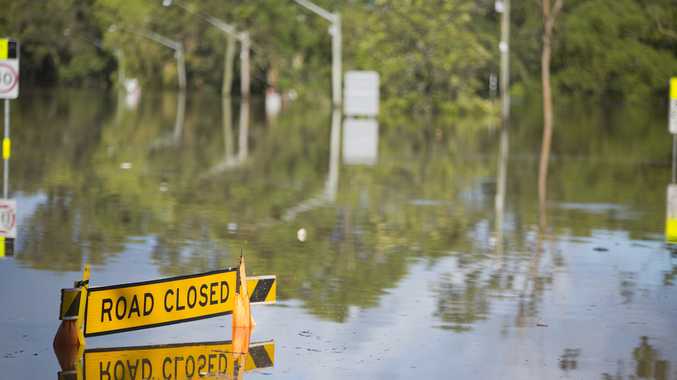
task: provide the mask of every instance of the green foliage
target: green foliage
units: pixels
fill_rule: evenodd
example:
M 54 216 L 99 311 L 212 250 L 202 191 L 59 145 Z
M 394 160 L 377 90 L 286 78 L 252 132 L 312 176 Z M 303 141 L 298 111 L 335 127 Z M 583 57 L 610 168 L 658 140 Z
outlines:
M 21 52 L 22 78 L 25 83 L 51 83 L 59 81 L 65 84 L 86 84 L 92 82 L 102 82 L 112 68 L 112 56 L 100 47 L 101 30 L 97 26 L 93 13 L 95 0 L 61 0 L 55 1 L 1 0 L 0 5 L 3 10 L 0 20 L 0 34 L 18 39 L 21 44 Z
M 188 86 L 220 90 L 223 76 L 226 35 L 206 21 L 210 16 L 232 24 L 239 31 L 248 31 L 252 37 L 253 91 L 261 94 L 267 86 L 311 96 L 319 92 L 329 94 L 331 65 L 331 40 L 328 22 L 291 1 L 267 0 L 173 0 L 170 6 L 164 7 L 161 0 L 54 0 L 37 2 L 26 0 L 0 0 L 0 5 L 7 11 L 0 15 L 0 33 L 18 38 L 22 44 L 22 77 L 25 84 L 114 84 L 122 75 L 137 78 L 147 87 L 175 89 L 177 80 L 176 63 L 171 50 L 143 37 L 145 32 L 154 32 L 183 43 L 187 64 Z M 454 121 L 460 116 L 485 117 L 490 124 L 496 107 L 488 100 L 487 81 L 490 73 L 498 72 L 498 19 L 491 0 L 352 0 L 330 1 L 315 0 L 321 7 L 342 13 L 344 70 L 357 69 L 376 70 L 381 74 L 383 109 L 393 117 L 415 114 L 433 118 L 437 115 L 451 116 Z M 555 86 L 563 93 L 637 100 L 662 92 L 677 63 L 677 8 L 672 0 L 567 0 L 556 24 L 552 70 Z M 511 71 L 515 95 L 540 91 L 541 8 L 534 2 L 513 1 L 511 16 L 512 28 Z M 234 88 L 239 87 L 239 76 L 235 75 Z M 235 72 L 239 72 L 239 61 L 236 57 Z
M 346 19 L 348 30 L 353 30 L 359 38 L 346 38 L 346 44 L 356 67 L 367 69 L 378 68 L 383 85 L 384 109 L 429 114 L 440 112 L 456 116 L 466 113 L 486 113 L 489 109 L 488 104 L 478 96 L 489 71 L 488 67 L 494 57 L 492 53 L 496 40 L 478 26 L 486 16 L 474 1 L 444 1 L 409 0 L 405 1 L 377 1 L 365 10 L 349 11 Z
M 642 0 L 567 0 L 555 26 L 552 72 L 556 85 L 562 93 L 587 95 L 597 98 L 627 99 L 633 102 L 658 94 L 664 97 L 667 80 L 676 73 L 677 61 L 677 8 L 671 0 L 648 1 Z M 516 2 L 514 9 L 516 28 L 513 39 L 515 53 L 513 57 L 514 73 L 518 82 L 531 83 L 527 87 L 540 88 L 540 43 L 542 27 L 541 9 L 526 2 Z

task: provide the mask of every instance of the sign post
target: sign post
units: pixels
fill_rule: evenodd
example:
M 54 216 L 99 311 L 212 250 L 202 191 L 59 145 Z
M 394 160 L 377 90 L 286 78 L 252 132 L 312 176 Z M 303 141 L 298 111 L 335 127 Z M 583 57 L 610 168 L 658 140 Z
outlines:
M 0 257 L 13 255 L 14 240 L 16 237 L 16 201 L 8 199 L 9 189 L 9 161 L 11 149 L 10 130 L 10 100 L 18 98 L 19 92 L 19 45 L 17 41 L 9 38 L 0 38 L 0 99 L 4 99 L 4 136 L 2 142 L 3 174 L 3 199 L 0 200 Z
M 669 131 L 673 134 L 677 134 L 677 77 L 673 77 L 670 81 L 670 91 L 669 89 L 670 97 L 669 120 Z
M 677 243 L 677 184 L 669 184 L 667 190 L 667 201 L 666 222 L 665 231 L 666 241 L 669 243 Z
M 10 135 L 10 99 L 16 99 L 19 94 L 19 45 L 17 41 L 7 38 L 0 38 L 0 99 L 4 99 L 4 136 L 2 144 L 2 152 L 4 164 L 3 177 L 3 198 L 8 199 L 8 186 L 9 168 L 8 161 L 10 157 L 11 146 Z

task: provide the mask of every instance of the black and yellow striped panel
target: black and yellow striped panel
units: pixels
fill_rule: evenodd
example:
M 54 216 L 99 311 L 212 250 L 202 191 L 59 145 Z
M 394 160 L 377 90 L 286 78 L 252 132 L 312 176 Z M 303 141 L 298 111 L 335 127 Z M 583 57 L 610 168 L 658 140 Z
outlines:
M 58 374 L 58 380 L 80 380 L 83 376 L 79 376 L 77 372 L 73 370 L 69 371 L 59 371 Z
M 0 60 L 14 59 L 18 59 L 19 53 L 19 46 L 18 42 L 12 39 L 4 38 L 0 38 Z
M 276 276 L 259 276 L 257 277 L 247 277 L 247 286 L 250 296 L 250 303 L 255 304 L 276 303 Z
M 10 257 L 14 255 L 14 240 L 16 239 L 11 238 L 7 238 L 3 236 L 0 236 L 0 257 L 4 257 L 5 256 Z
M 249 350 L 246 361 L 245 368 L 246 371 L 249 371 L 253 369 L 259 368 L 274 367 L 275 343 L 273 342 L 268 342 L 266 343 L 255 343 L 250 345 Z
M 61 298 L 60 313 L 59 320 L 75 320 L 78 318 L 80 302 L 81 292 L 81 288 L 72 288 L 70 289 L 61 289 Z

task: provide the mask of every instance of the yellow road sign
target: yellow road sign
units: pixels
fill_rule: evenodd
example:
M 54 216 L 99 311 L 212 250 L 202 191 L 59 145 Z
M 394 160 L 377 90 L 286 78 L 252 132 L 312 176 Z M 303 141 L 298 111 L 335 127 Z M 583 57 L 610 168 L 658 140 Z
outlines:
M 247 356 L 232 353 L 233 348 L 231 341 L 215 342 L 136 347 L 86 350 L 84 354 L 84 380 L 103 379 L 166 379 L 179 380 L 186 379 L 237 378 L 238 374 L 258 368 L 270 367 L 274 365 L 274 356 L 275 346 L 274 341 L 250 344 Z
M 176 323 L 229 314 L 233 311 L 237 276 L 237 269 L 223 270 L 159 280 L 93 288 L 88 288 L 86 304 L 84 336 L 94 336 Z

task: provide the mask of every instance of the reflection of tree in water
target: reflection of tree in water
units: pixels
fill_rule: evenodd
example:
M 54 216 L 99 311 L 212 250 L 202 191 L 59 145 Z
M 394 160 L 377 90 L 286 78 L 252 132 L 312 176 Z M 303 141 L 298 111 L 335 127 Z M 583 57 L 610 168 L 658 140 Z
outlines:
M 677 277 L 677 248 L 671 246 L 671 258 L 672 266 L 671 270 L 665 272 L 663 282 L 665 286 L 670 286 L 674 285 L 675 278 Z
M 111 255 L 121 252 L 124 248 L 124 242 L 132 226 L 141 219 L 138 215 L 134 215 L 114 200 L 107 202 L 98 202 L 97 207 L 84 207 L 74 195 L 56 189 L 47 194 L 46 202 L 39 205 L 27 224 L 22 237 L 24 244 L 17 258 L 22 261 L 30 263 L 32 267 L 39 269 L 80 271 L 85 256 L 91 264 L 103 264 Z
M 632 355 L 634 363 L 634 373 L 626 375 L 623 361 L 619 361 L 616 374 L 612 375 L 604 372 L 601 377 L 604 380 L 646 379 L 659 380 L 670 380 L 670 361 L 663 359 L 660 354 L 649 342 L 649 338 L 645 336 L 640 338 L 640 344 L 632 351 Z
M 566 372 L 574 370 L 578 368 L 578 359 L 580 355 L 580 349 L 572 349 L 566 348 L 562 354 L 559 359 L 559 365 L 560 369 Z
M 56 114 L 47 115 L 37 112 L 24 115 L 32 127 L 17 131 L 16 136 L 17 141 L 31 141 L 32 149 L 18 150 L 31 157 L 17 157 L 13 177 L 19 177 L 18 185 L 24 192 L 32 190 L 45 195 L 45 201 L 38 203 L 35 211 L 21 227 L 19 238 L 21 250 L 16 253 L 17 260 L 30 264 L 34 268 L 60 271 L 67 270 L 80 270 L 84 259 L 94 264 L 103 264 L 111 257 L 123 251 L 127 238 L 150 224 L 143 208 L 138 205 L 138 194 L 129 195 L 125 191 L 141 187 L 129 180 L 129 171 L 121 170 L 116 148 L 127 144 L 112 145 L 109 136 L 123 132 L 111 122 L 126 121 L 127 130 L 133 130 L 136 124 L 145 120 L 111 119 L 109 105 L 94 98 L 79 96 L 65 96 L 72 100 L 61 105 L 58 95 L 48 105 L 56 104 Z M 39 119 L 43 117 L 50 117 L 49 122 Z M 36 101 L 37 107 L 41 107 L 42 102 Z
M 620 272 L 620 283 L 619 287 L 621 296 L 624 304 L 628 304 L 632 303 L 635 295 L 636 287 L 635 273 L 631 272 Z
M 179 147 L 149 149 L 153 141 L 173 130 L 175 101 L 170 101 L 163 115 L 155 104 L 142 103 L 137 114 L 123 113 L 114 120 L 91 96 L 88 102 L 59 104 L 44 112 L 55 120 L 30 119 L 27 123 L 46 126 L 18 131 L 16 137 L 34 149 L 17 151 L 24 155 L 15 173 L 21 189 L 43 190 L 47 199 L 25 224 L 25 246 L 16 259 L 34 267 L 55 270 L 78 270 L 84 259 L 100 265 L 123 250 L 131 236 L 149 236 L 156 242 L 151 258 L 163 275 L 184 274 L 233 265 L 244 240 L 249 241 L 246 250 L 253 274 L 276 273 L 285 286 L 279 288 L 279 299 L 300 299 L 311 313 L 337 322 L 346 319 L 351 306 L 372 307 L 406 275 L 414 258 L 424 257 L 431 264 L 440 257 L 456 256 L 466 269 L 459 283 L 446 276 L 433 287 L 438 300 L 437 315 L 447 327 L 463 330 L 488 317 L 493 297 L 521 295 L 518 325 L 537 315 L 538 297 L 551 279 L 542 274 L 536 255 L 522 254 L 500 258 L 481 254 L 465 255 L 457 252 L 483 252 L 467 236 L 468 227 L 488 218 L 481 207 L 475 210 L 464 202 L 469 190 L 492 171 L 477 155 L 485 143 L 478 132 L 461 128 L 445 141 L 433 142 L 415 129 L 396 125 L 382 131 L 378 166 L 371 168 L 341 167 L 341 181 L 335 204 L 302 214 L 292 223 L 280 222 L 285 210 L 324 188 L 329 152 L 328 142 L 330 119 L 327 111 L 306 108 L 280 116 L 279 127 L 268 130 L 251 126 L 252 148 L 245 165 L 222 176 L 200 180 L 204 171 L 223 159 L 226 146 L 219 118 L 197 117 L 214 113 L 206 108 L 220 109 L 220 105 L 198 102 L 190 103 Z M 533 192 L 511 189 L 509 193 L 519 194 L 510 207 L 531 216 Z M 310 239 L 302 245 L 289 241 L 300 226 L 308 228 Z M 524 229 L 518 226 L 508 240 L 524 246 Z M 576 225 L 587 230 L 598 222 L 586 220 Z M 236 221 L 238 232 L 229 235 L 227 224 Z M 433 207 L 410 202 L 418 200 L 439 202 Z M 123 160 L 133 162 L 132 170 L 120 170 Z M 524 285 L 519 273 L 529 273 L 529 286 Z M 519 220 L 522 225 L 534 225 L 530 220 Z
M 434 316 L 440 318 L 443 322 L 442 328 L 458 332 L 468 331 L 472 329 L 472 325 L 478 321 L 484 320 L 488 317 L 490 309 L 489 295 L 487 287 L 481 285 L 481 270 L 475 269 L 466 273 L 444 274 L 434 289 L 438 299 L 437 308 Z M 462 277 L 460 280 L 454 281 L 453 276 L 456 275 Z

